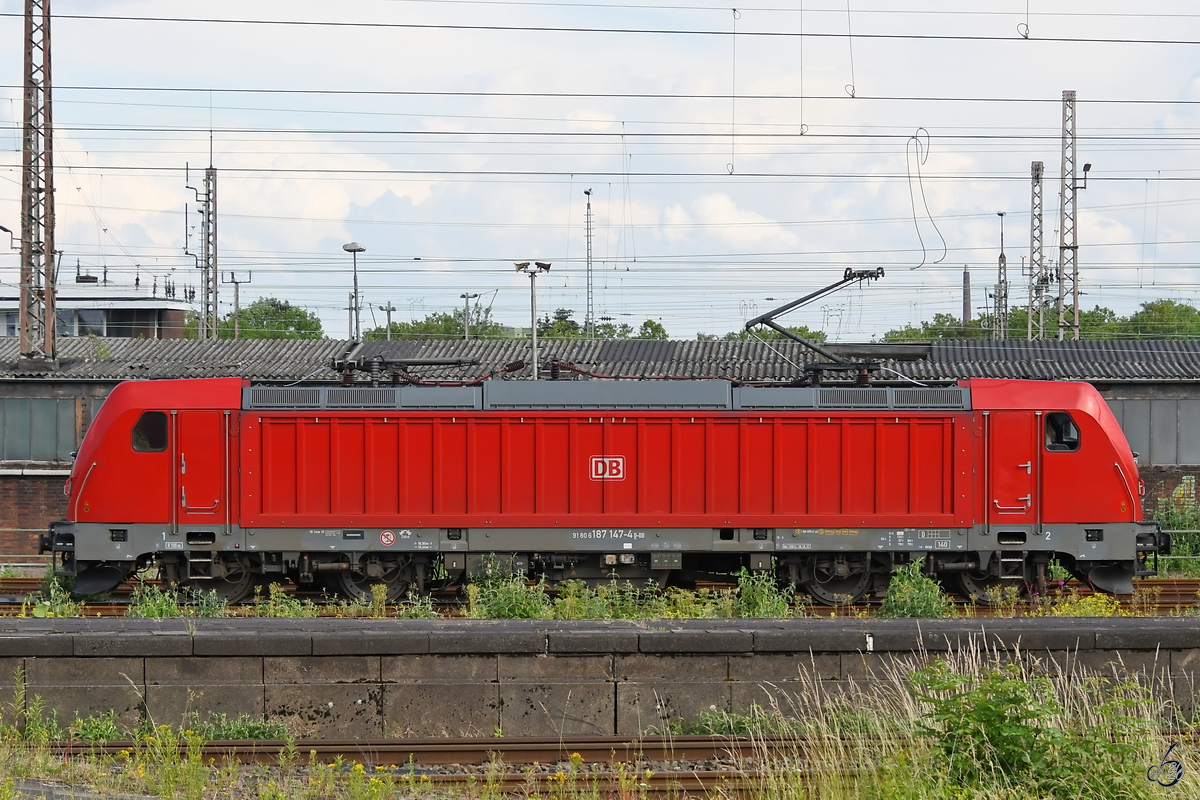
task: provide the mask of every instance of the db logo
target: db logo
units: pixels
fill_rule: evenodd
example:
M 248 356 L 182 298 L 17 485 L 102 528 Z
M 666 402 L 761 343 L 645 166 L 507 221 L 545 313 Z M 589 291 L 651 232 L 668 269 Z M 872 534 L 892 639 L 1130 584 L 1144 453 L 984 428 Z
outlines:
M 595 480 L 623 480 L 625 476 L 625 458 L 621 456 L 591 456 L 590 461 L 590 479 Z
M 380 543 L 385 546 L 390 546 L 395 543 L 396 537 L 394 532 L 390 530 L 383 530 L 380 535 Z

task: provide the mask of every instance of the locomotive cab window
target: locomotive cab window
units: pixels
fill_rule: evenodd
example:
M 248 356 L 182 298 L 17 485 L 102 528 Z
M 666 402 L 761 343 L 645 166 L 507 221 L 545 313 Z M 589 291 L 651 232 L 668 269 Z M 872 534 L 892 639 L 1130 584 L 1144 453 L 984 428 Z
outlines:
M 167 415 L 160 411 L 148 411 L 143 413 L 134 427 L 132 434 L 132 445 L 134 450 L 140 452 L 160 452 L 167 449 L 168 437 Z
M 1047 413 L 1045 420 L 1046 440 L 1046 449 L 1055 452 L 1072 452 L 1078 450 L 1080 442 L 1080 436 L 1078 428 L 1069 414 L 1064 412 Z

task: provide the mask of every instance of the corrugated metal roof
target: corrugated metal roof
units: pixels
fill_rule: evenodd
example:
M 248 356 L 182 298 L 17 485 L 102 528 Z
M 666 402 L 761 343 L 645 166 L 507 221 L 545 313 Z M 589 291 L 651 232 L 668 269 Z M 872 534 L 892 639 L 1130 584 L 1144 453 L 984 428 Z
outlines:
M 53 378 L 61 380 L 97 380 L 101 381 L 143 378 L 242 376 L 262 380 L 296 380 L 320 368 L 325 375 L 332 375 L 326 365 L 345 348 L 345 343 L 333 340 L 251 340 L 204 342 L 193 340 L 165 340 L 87 337 L 58 339 L 58 369 L 51 371 L 36 363 L 19 360 L 19 343 L 15 337 L 0 338 L 0 378 Z
M 333 359 L 349 351 L 351 343 L 344 340 L 249 340 L 212 342 L 118 338 L 60 338 L 60 362 L 55 372 L 19 359 L 16 338 L 0 338 L 0 379 L 42 379 L 108 381 L 136 378 L 241 376 L 260 381 L 335 380 L 338 376 L 328 367 Z M 963 340 L 934 342 L 922 357 L 908 345 L 893 358 L 879 357 L 880 378 L 942 382 L 971 377 L 997 377 L 1086 380 L 1100 382 L 1200 380 L 1200 341 L 1011 341 Z M 802 379 L 804 365 L 820 359 L 797 342 L 721 341 L 610 341 L 546 340 L 539 343 L 539 353 L 544 364 L 553 356 L 596 374 L 632 377 L 725 377 L 756 381 Z M 359 356 L 379 355 L 393 360 L 411 358 L 433 359 L 478 358 L 479 366 L 422 368 L 413 371 L 429 380 L 468 380 L 530 357 L 529 340 L 409 340 L 366 342 Z M 508 376 L 529 377 L 528 366 Z M 834 350 L 853 350 L 854 345 L 837 345 Z

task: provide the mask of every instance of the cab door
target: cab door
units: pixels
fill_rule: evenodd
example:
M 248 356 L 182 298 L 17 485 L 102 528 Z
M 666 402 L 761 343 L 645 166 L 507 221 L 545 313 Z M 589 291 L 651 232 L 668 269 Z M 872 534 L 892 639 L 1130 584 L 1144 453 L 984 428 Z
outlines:
M 1004 411 L 992 411 L 986 416 L 988 429 L 987 488 L 988 522 L 993 525 L 1036 525 L 1038 518 L 1038 507 L 1040 500 L 1037 490 L 1038 448 L 1038 416 L 1032 411 Z
M 229 451 L 227 413 L 222 411 L 190 410 L 177 412 L 176 419 L 177 430 L 175 455 L 177 519 L 180 526 L 208 526 L 214 533 L 228 525 L 228 487 Z

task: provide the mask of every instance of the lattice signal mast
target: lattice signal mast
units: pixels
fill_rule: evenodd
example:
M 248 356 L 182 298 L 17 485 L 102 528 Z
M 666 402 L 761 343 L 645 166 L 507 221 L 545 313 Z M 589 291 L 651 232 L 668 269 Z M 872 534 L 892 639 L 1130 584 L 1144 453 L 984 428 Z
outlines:
M 1064 89 L 1062 97 L 1062 139 L 1060 201 L 1060 253 L 1057 273 L 1058 289 L 1057 316 L 1057 340 L 1064 340 L 1067 327 L 1072 329 L 1072 339 L 1079 339 L 1079 298 L 1076 223 L 1076 124 L 1075 113 L 1076 91 Z M 1069 310 L 1066 304 L 1066 280 L 1071 282 L 1072 303 Z
M 53 155 L 53 140 L 51 102 L 51 73 L 50 0 L 25 0 L 24 88 L 19 322 L 21 355 L 28 358 L 55 359 L 55 281 Z
M 1045 333 L 1045 292 L 1049 286 L 1050 278 L 1044 262 L 1043 245 L 1043 198 L 1042 181 L 1045 165 L 1040 161 L 1032 161 L 1031 166 L 1031 212 L 1029 266 L 1029 301 L 1027 325 L 1027 339 L 1032 340 L 1043 340 Z
M 595 335 L 594 296 L 593 289 L 593 218 L 591 204 L 591 188 L 584 192 L 587 198 L 586 213 L 586 301 L 585 330 L 587 338 L 592 339 Z
M 199 339 L 219 339 L 219 325 L 218 288 L 221 282 L 217 256 L 217 171 L 211 164 L 210 153 L 210 166 L 205 170 L 203 190 L 190 186 L 190 175 L 185 165 L 186 186 L 194 192 L 201 217 L 201 245 L 199 255 L 189 252 L 185 238 L 185 252 L 195 257 L 197 266 L 201 271 L 201 303 L 197 333 Z

